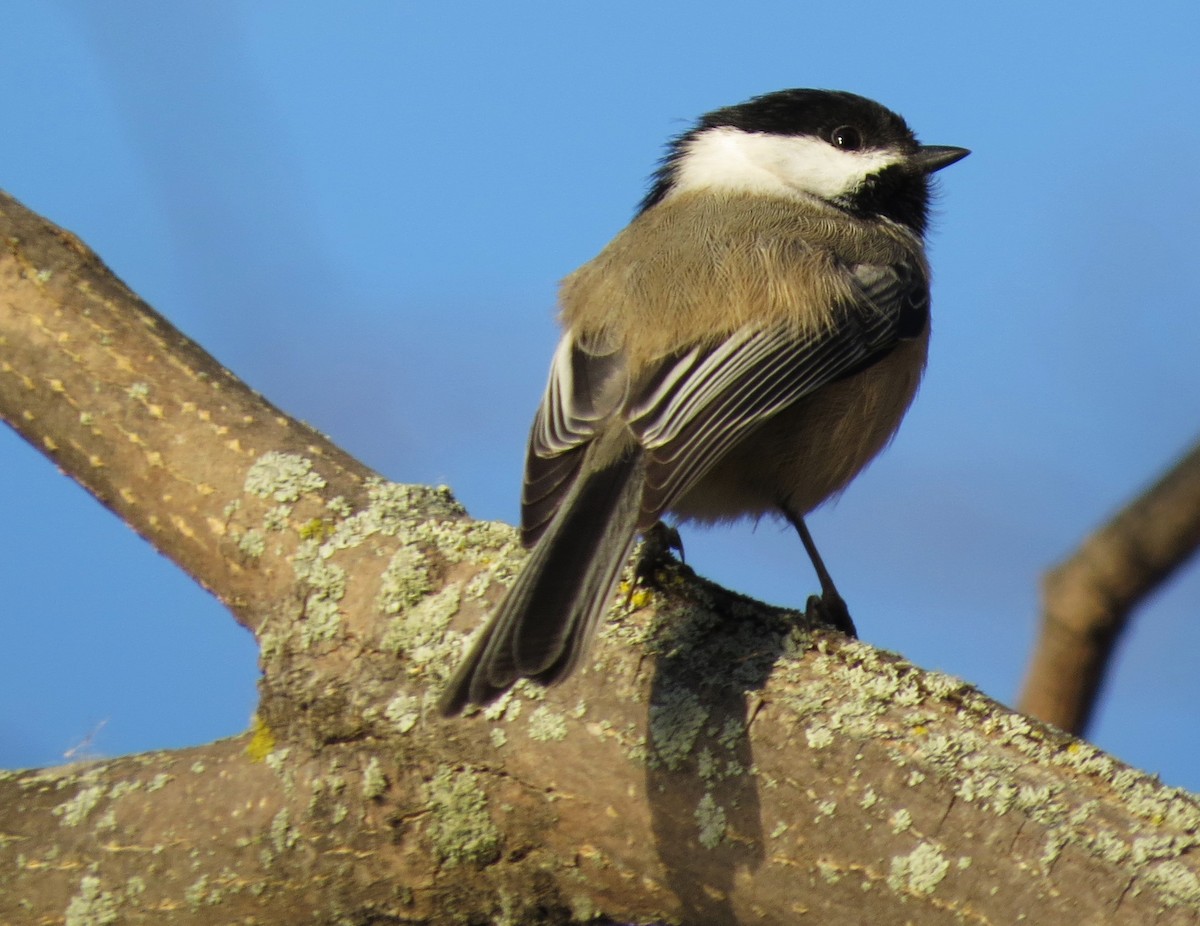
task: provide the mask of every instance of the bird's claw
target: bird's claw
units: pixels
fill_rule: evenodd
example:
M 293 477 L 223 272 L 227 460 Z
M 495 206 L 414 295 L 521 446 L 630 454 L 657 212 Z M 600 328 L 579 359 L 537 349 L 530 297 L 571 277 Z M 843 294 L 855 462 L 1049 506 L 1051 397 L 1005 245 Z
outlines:
M 635 575 L 638 580 L 650 581 L 658 568 L 672 560 L 672 552 L 676 552 L 680 563 L 685 563 L 683 544 L 678 529 L 659 521 L 644 533 L 642 543 L 639 549 L 635 567 Z
M 827 592 L 822 595 L 812 595 L 807 599 L 805 617 L 809 623 L 833 628 L 853 639 L 857 639 L 857 631 L 844 600 L 835 592 Z

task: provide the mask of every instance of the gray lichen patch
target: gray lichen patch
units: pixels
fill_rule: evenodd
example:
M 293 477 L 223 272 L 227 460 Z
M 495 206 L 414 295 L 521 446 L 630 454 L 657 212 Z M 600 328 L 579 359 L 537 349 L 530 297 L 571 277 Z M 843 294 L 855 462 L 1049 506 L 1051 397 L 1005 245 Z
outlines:
M 331 639 L 336 636 L 341 624 L 341 617 L 338 603 L 345 595 L 347 577 L 344 569 L 328 561 L 324 550 L 315 540 L 306 540 L 299 545 L 291 561 L 296 578 L 308 590 L 304 608 L 304 620 L 300 629 L 299 638 L 303 647 L 307 648 L 317 642 Z
M 326 552 L 313 540 L 307 540 L 299 545 L 292 559 L 293 568 L 298 579 L 307 586 L 322 597 L 338 601 L 344 596 L 346 587 L 346 573 L 342 568 L 328 561 Z
M 303 494 L 320 491 L 327 485 L 326 480 L 318 473 L 314 472 L 312 462 L 306 458 L 296 454 L 268 451 L 258 458 L 247 472 L 244 483 L 244 492 L 283 503 L 297 501 Z
M 418 547 L 405 545 L 395 551 L 381 575 L 380 587 L 376 602 L 377 606 L 384 614 L 393 615 L 412 607 L 423 599 L 432 588 L 427 559 Z
M 512 526 L 499 522 L 457 520 L 450 522 L 426 520 L 416 526 L 412 535 L 423 542 L 435 545 L 448 562 L 456 563 L 460 562 L 488 566 L 493 579 L 508 580 L 519 570 L 526 557 L 524 549 L 520 544 L 518 531 Z
M 651 765 L 660 764 L 671 770 L 676 769 L 690 753 L 701 730 L 709 715 L 709 711 L 692 692 L 682 688 L 672 688 L 662 693 L 659 700 L 650 705 L 649 714 L 650 739 L 653 746 Z
M 486 798 L 475 773 L 468 769 L 457 769 L 448 766 L 440 768 L 428 785 L 426 791 L 430 815 L 428 833 L 438 860 L 448 867 L 462 864 L 487 865 L 499 858 L 501 836 L 489 813 Z
M 386 482 L 378 478 L 366 482 L 367 503 L 364 508 L 345 517 L 337 524 L 327 542 L 331 550 L 344 549 L 359 545 L 368 538 L 377 535 L 394 537 L 402 533 L 410 540 L 418 539 L 416 527 L 424 522 L 439 524 L 447 521 L 457 523 L 465 512 L 446 487 L 433 487 Z
M 956 678 L 922 671 L 894 655 L 858 644 L 819 644 L 798 657 L 784 656 L 775 673 L 785 684 L 770 703 L 793 714 L 790 719 L 814 748 L 851 742 L 874 743 L 896 767 L 897 780 L 924 789 L 931 779 L 958 802 L 972 804 L 999 817 L 1015 815 L 1031 846 L 1025 864 L 1045 876 L 1068 849 L 1093 857 L 1107 865 L 1121 864 L 1137 877 L 1132 892 L 1153 894 L 1165 905 L 1187 903 L 1195 869 L 1188 859 L 1200 846 L 1200 804 L 1193 794 L 1165 787 L 1149 775 L 1124 767 L 1093 747 L 1003 708 Z M 940 846 L 925 844 L 907 855 L 895 856 L 890 883 L 895 890 L 919 893 L 945 876 Z M 921 826 L 896 805 L 888 806 L 869 788 L 858 803 L 897 833 L 921 833 Z M 846 689 L 857 691 L 862 697 L 846 698 Z
M 430 595 L 389 621 L 382 635 L 380 647 L 386 653 L 407 657 L 410 671 L 420 671 L 432 665 L 442 667 L 448 675 L 451 663 L 460 655 L 460 635 L 446 633 L 450 622 L 460 608 L 461 588 L 458 584 L 450 584 L 435 594 Z
M 462 582 L 433 595 L 441 580 L 437 568 L 458 558 L 463 533 L 479 532 L 446 488 L 389 483 L 377 478 L 365 482 L 367 504 L 355 512 L 341 496 L 325 503 L 332 517 L 311 519 L 298 527 L 299 542 L 288 558 L 303 596 L 298 621 L 290 612 L 277 621 L 268 618 L 259 639 L 263 664 L 272 665 L 289 652 L 337 640 L 343 634 L 350 577 L 336 555 L 377 536 L 397 538 L 398 542 L 380 576 L 374 604 L 390 618 L 381 635 L 384 650 L 410 657 L 409 671 L 444 659 L 448 665 L 457 654 L 461 636 L 444 632 L 462 597 Z M 234 537 L 245 555 L 264 553 L 274 534 L 293 526 L 290 505 L 299 492 L 316 489 L 325 483 L 306 460 L 295 455 L 265 454 L 250 471 L 246 489 L 267 499 L 288 499 L 268 510 L 261 525 Z M 425 552 L 425 548 L 440 550 L 434 558 Z M 449 673 L 439 667 L 437 676 Z

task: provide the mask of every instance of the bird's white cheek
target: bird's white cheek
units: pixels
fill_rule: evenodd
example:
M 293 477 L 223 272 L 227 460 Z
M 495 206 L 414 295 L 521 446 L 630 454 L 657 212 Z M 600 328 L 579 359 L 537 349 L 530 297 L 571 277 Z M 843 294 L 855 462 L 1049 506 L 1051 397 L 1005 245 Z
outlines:
M 785 136 L 745 132 L 728 126 L 704 131 L 689 143 L 677 169 L 674 192 L 708 188 L 739 192 L 781 195 L 810 195 L 829 200 L 851 193 L 870 175 L 900 161 L 900 152 L 885 150 L 847 152 L 811 136 Z

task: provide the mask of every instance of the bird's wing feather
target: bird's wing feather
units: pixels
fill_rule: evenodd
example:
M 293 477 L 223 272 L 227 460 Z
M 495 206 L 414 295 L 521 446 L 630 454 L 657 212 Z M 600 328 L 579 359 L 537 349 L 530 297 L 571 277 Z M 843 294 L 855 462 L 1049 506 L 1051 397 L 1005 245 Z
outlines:
M 522 501 L 522 540 L 529 547 L 542 535 L 578 474 L 587 445 L 613 416 L 621 416 L 648 454 L 643 511 L 638 528 L 644 529 L 693 486 L 726 451 L 770 416 L 814 390 L 876 361 L 898 342 L 922 333 L 928 321 L 928 286 L 921 268 L 905 264 L 860 264 L 845 269 L 853 284 L 854 298 L 834 308 L 834 323 L 818 333 L 800 335 L 790 326 L 742 328 L 715 344 L 699 345 L 663 358 L 631 383 L 624 353 L 611 344 L 564 335 L 554 356 L 549 381 L 530 433 Z
M 568 332 L 560 341 L 552 361 L 547 386 L 533 422 L 528 443 L 522 497 L 522 543 L 531 548 L 546 529 L 578 474 L 586 447 L 599 430 L 623 406 L 628 388 L 628 374 L 623 352 L 599 339 L 578 339 Z
M 855 299 L 834 309 L 834 323 L 818 333 L 799 335 L 787 326 L 741 329 L 709 349 L 696 348 L 665 361 L 649 380 L 635 384 L 625 410 L 628 423 L 649 455 L 640 528 L 651 525 L 734 445 L 773 414 L 826 384 L 864 368 L 879 359 L 900 341 L 921 334 L 928 322 L 927 284 L 922 273 L 906 265 L 861 265 L 850 268 L 854 283 Z

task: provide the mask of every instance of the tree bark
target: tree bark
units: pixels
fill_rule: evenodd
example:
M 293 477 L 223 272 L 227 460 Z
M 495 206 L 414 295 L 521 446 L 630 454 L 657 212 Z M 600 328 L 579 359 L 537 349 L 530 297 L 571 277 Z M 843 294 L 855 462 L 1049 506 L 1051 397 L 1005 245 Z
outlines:
M 222 600 L 261 642 L 260 709 L 249 733 L 202 748 L 0 775 L 0 923 L 508 923 L 622 921 L 715 924 L 742 922 L 897 923 L 1196 923 L 1200 918 L 1200 804 L 1061 733 L 1006 710 L 955 678 L 922 671 L 895 656 L 804 626 L 802 617 L 724 592 L 676 565 L 659 575 L 662 592 L 636 592 L 605 626 L 584 671 L 551 692 L 522 686 L 486 712 L 452 722 L 437 718 L 431 705 L 475 627 L 523 560 L 512 528 L 470 520 L 445 489 L 389 484 L 249 390 L 136 298 L 77 240 L 0 197 L 0 415 Z
M 1030 661 L 1018 706 L 1021 711 L 1080 735 L 1087 730 L 1117 642 L 1139 604 L 1193 556 L 1200 543 L 1200 445 L 1196 446 L 1150 487 L 1093 534 L 1071 556 L 1047 572 L 1043 580 L 1041 630 Z

